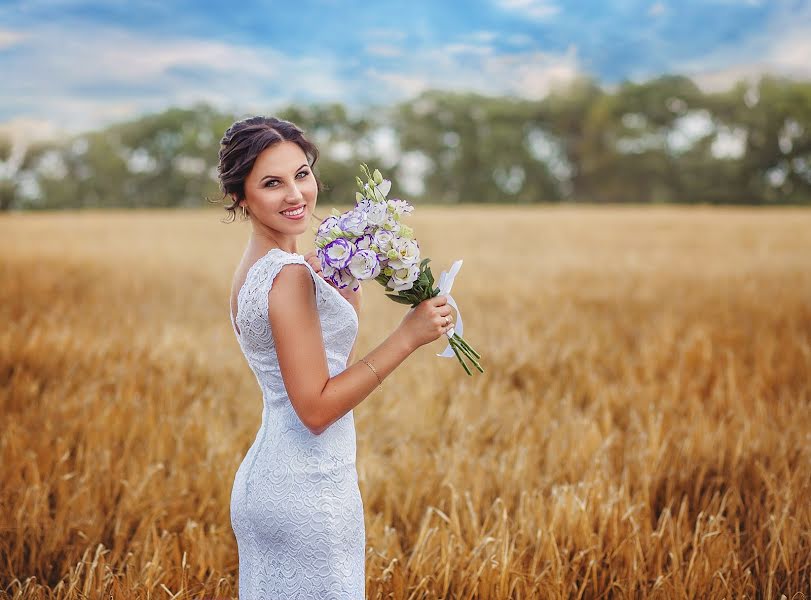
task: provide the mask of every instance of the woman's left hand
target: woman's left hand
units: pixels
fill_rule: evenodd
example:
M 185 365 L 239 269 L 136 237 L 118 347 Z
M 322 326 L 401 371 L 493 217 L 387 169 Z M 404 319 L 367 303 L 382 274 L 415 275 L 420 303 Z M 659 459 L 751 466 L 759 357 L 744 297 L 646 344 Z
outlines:
M 359 285 L 357 291 L 352 291 L 351 287 L 339 288 L 331 281 L 325 277 L 322 272 L 322 266 L 316 251 L 312 250 L 304 255 L 305 260 L 312 266 L 313 270 L 317 273 L 328 283 L 340 293 L 353 307 L 358 315 L 360 315 L 362 303 L 362 285 Z

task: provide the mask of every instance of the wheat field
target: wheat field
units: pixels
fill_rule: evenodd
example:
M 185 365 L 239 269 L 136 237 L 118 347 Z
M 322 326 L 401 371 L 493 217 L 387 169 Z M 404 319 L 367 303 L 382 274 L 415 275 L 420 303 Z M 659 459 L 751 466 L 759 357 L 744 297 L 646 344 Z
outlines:
M 485 373 L 468 377 L 454 359 L 434 356 L 445 348 L 440 340 L 418 350 L 355 410 L 359 480 L 365 508 L 368 599 L 499 598 L 811 598 L 811 209 L 550 206 L 418 208 L 408 219 L 436 275 L 458 258 L 465 259 L 452 293 L 461 306 L 466 339 L 482 353 Z M 261 392 L 241 353 L 228 318 L 228 291 L 250 230 L 247 223 L 223 224 L 221 212 L 206 209 L 16 214 L 0 216 L 0 312 L 0 598 L 84 598 L 225 599 L 237 595 L 237 555 L 228 512 L 232 478 L 261 421 Z M 381 342 L 408 309 L 383 297 L 379 284 L 367 282 L 358 343 L 358 359 Z M 301 254 L 312 248 L 311 234 L 298 246 Z

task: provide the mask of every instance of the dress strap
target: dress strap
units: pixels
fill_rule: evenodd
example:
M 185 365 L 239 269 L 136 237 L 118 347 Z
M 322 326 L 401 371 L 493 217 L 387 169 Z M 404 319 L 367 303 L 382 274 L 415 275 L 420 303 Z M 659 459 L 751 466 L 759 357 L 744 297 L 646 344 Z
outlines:
M 247 328 L 249 335 L 258 341 L 267 344 L 273 344 L 273 339 L 270 329 L 268 308 L 270 291 L 275 278 L 284 266 L 290 264 L 303 264 L 307 266 L 313 280 L 317 306 L 321 304 L 324 290 L 320 287 L 318 275 L 302 255 L 290 253 L 274 248 L 252 265 L 246 278 L 245 284 L 238 297 L 239 321 L 241 331 Z

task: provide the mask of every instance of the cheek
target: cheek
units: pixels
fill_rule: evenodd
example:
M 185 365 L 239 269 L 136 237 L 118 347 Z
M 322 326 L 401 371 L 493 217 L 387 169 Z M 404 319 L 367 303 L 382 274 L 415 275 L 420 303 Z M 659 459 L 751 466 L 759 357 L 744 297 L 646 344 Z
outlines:
M 314 178 L 310 177 L 307 181 L 307 185 L 302 189 L 303 193 L 307 194 L 313 197 L 315 197 L 318 191 L 317 184 Z

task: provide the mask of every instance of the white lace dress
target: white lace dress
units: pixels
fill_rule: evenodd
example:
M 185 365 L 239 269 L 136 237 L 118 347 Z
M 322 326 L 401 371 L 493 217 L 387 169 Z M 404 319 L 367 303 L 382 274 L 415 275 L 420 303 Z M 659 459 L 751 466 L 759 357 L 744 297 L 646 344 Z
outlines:
M 353 412 L 348 412 L 319 435 L 314 435 L 302 423 L 292 407 L 282 379 L 268 317 L 268 294 L 275 276 L 285 264 L 298 263 L 307 265 L 315 282 L 317 305 L 330 377 L 343 371 L 358 331 L 358 320 L 354 308 L 299 255 L 274 248 L 252 265 L 238 293 L 235 334 L 262 391 L 263 399 L 262 421 L 254 441 L 236 472 L 230 503 L 231 524 L 238 544 L 239 560 L 239 599 L 244 600 L 265 600 L 305 598 L 356 600 L 365 599 L 365 532 L 363 506 L 358 484 L 356 466 L 356 441 Z

